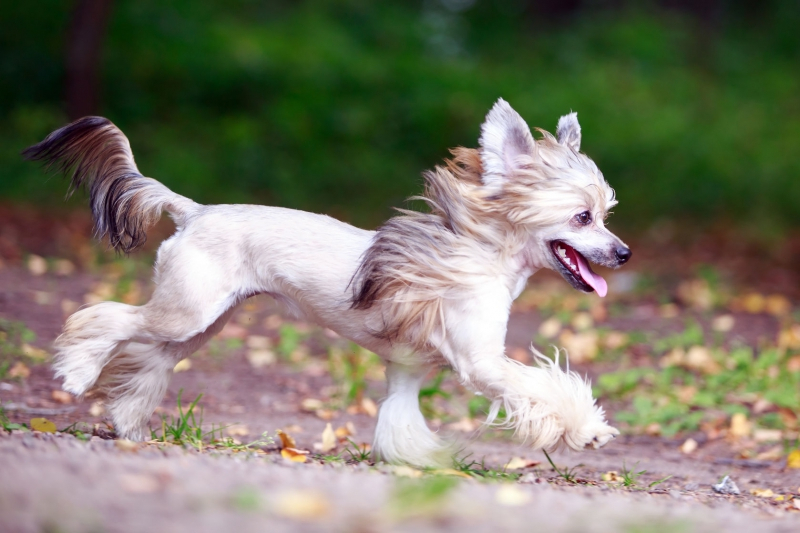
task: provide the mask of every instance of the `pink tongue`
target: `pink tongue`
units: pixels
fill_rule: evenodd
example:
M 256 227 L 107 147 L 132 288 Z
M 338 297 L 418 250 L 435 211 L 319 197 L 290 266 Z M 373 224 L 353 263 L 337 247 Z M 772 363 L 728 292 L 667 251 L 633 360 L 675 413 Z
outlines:
M 578 253 L 576 253 L 579 271 L 584 281 L 590 285 L 597 293 L 601 297 L 605 297 L 607 293 L 607 283 L 602 277 L 593 272 L 588 264 L 582 255 Z

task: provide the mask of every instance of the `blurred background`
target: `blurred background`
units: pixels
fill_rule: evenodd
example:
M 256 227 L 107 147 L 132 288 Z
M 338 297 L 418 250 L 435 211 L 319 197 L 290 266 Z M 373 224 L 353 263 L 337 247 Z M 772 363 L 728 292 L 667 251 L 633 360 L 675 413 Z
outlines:
M 429 0 L 398 2 L 347 0 L 272 1 L 268 0 L 40 0 L 35 4 L 4 1 L 0 23 L 0 202 L 7 205 L 60 206 L 66 189 L 61 179 L 45 179 L 39 166 L 22 161 L 18 152 L 69 120 L 88 114 L 106 115 L 128 134 L 141 171 L 203 203 L 243 202 L 272 204 L 323 212 L 365 226 L 374 227 L 421 187 L 421 171 L 440 162 L 454 145 L 476 146 L 481 121 L 498 96 L 507 99 L 531 125 L 553 131 L 559 115 L 578 110 L 584 134 L 583 150 L 596 161 L 621 200 L 611 224 L 620 232 L 672 232 L 673 226 L 736 227 L 755 237 L 787 235 L 800 221 L 800 67 L 799 1 L 701 0 Z

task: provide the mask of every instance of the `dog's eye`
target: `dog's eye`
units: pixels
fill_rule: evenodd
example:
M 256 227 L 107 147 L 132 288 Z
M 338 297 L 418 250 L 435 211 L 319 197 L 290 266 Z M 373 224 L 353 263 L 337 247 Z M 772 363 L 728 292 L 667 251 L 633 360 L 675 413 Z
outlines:
M 586 225 L 592 222 L 592 218 L 591 214 L 587 211 L 586 211 L 579 214 L 575 217 L 578 222 L 583 225 Z

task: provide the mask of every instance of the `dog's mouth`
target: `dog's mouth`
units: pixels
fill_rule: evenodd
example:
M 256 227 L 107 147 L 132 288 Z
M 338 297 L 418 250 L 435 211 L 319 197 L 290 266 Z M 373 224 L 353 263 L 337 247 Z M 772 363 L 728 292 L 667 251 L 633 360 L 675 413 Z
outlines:
M 596 291 L 601 298 L 607 295 L 607 284 L 605 280 L 591 269 L 587 260 L 583 255 L 563 241 L 550 241 L 551 251 L 557 260 L 557 264 L 563 268 L 560 269 L 563 276 L 577 289 L 586 292 Z

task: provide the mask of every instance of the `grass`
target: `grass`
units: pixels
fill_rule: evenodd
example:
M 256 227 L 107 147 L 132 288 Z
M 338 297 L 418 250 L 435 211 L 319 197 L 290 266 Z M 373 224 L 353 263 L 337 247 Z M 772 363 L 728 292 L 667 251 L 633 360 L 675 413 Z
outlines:
M 479 461 L 469 461 L 469 455 L 463 458 L 455 458 L 454 463 L 455 469 L 476 479 L 490 481 L 515 481 L 519 479 L 522 474 L 513 472 L 507 472 L 505 468 L 499 470 L 486 467 L 484 458 Z
M 328 351 L 328 364 L 331 377 L 339 387 L 338 402 L 344 405 L 361 405 L 368 383 L 368 379 L 375 379 L 380 377 L 383 371 L 383 366 L 379 357 L 375 354 L 353 343 L 349 343 L 347 350 L 336 346 L 331 346 Z
M 272 444 L 272 439 L 266 433 L 254 441 L 246 444 L 239 443 L 230 437 L 224 437 L 222 433 L 226 426 L 213 426 L 207 431 L 203 429 L 203 412 L 201 406 L 199 414 L 195 413 L 202 395 L 198 395 L 185 409 L 182 403 L 182 388 L 176 399 L 178 414 L 177 418 L 171 415 L 161 415 L 161 436 L 157 435 L 156 431 L 151 429 L 151 441 L 191 446 L 201 451 L 205 448 L 227 449 L 233 451 L 243 451 Z
M 582 467 L 584 465 L 579 464 L 574 467 L 568 467 L 563 470 L 559 469 L 552 460 L 547 451 L 543 450 L 543 452 L 551 466 L 559 476 L 567 482 L 567 483 L 574 484 L 578 483 L 577 477 L 576 473 L 578 468 Z
M 0 406 L 0 427 L 4 430 L 9 432 L 14 430 L 27 429 L 27 427 L 25 424 L 11 423 L 1 404 Z
M 42 361 L 46 354 L 37 349 L 30 347 L 29 343 L 36 341 L 36 334 L 31 330 L 22 321 L 14 321 L 0 318 L 0 379 L 6 379 L 9 372 L 15 363 L 20 362 L 36 363 Z

